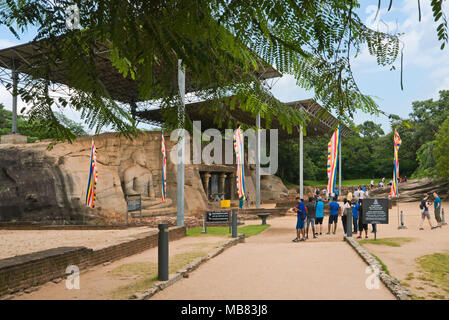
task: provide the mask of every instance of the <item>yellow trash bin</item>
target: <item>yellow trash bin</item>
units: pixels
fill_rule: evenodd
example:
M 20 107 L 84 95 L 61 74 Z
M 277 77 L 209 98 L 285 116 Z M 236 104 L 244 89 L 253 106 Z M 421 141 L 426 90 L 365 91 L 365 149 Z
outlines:
M 230 206 L 230 202 L 231 204 L 230 200 L 221 200 L 221 208 L 229 208 Z

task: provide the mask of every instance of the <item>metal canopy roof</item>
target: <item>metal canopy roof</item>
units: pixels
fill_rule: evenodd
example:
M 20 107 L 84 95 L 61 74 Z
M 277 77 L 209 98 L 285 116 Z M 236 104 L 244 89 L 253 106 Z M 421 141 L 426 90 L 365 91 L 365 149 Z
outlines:
M 293 108 L 301 108 L 308 118 L 306 130 L 307 136 L 314 136 L 323 135 L 334 131 L 338 125 L 338 120 L 324 108 L 312 99 L 303 100 L 285 103 L 287 105 Z M 217 124 L 213 120 L 218 116 L 225 124 L 227 119 L 231 119 L 231 113 L 233 118 L 245 124 L 255 126 L 255 117 L 249 112 L 241 110 L 237 107 L 231 111 L 228 105 L 222 114 L 217 115 L 215 111 L 207 112 L 208 104 L 207 102 L 201 102 L 186 104 L 185 109 L 186 113 L 192 121 L 201 121 L 201 128 L 203 131 L 210 128 L 217 128 Z M 155 125 L 162 125 L 164 121 L 162 113 L 160 109 L 154 109 L 150 110 L 136 111 L 137 120 Z M 278 129 L 279 138 L 283 139 L 298 138 L 299 132 L 298 128 L 293 128 L 291 134 L 280 125 L 279 121 L 276 117 L 272 119 L 270 129 Z M 346 126 L 342 124 L 342 136 L 347 137 L 352 131 Z M 266 120 L 261 118 L 261 127 L 266 129 Z
M 336 118 L 331 114 L 323 107 L 314 100 L 312 99 L 305 99 L 307 100 L 302 100 L 285 103 L 291 107 L 300 108 L 303 110 L 310 120 L 307 125 L 307 134 L 309 135 L 314 132 L 327 132 L 336 130 L 339 123 L 337 118 Z M 345 125 L 341 123 L 341 133 L 342 137 L 346 137 L 350 135 L 352 131 Z
M 109 51 L 106 45 L 97 44 L 99 49 L 96 51 L 95 62 L 100 79 L 103 83 L 111 96 L 114 100 L 126 103 L 132 103 L 141 101 L 138 96 L 138 83 L 130 78 L 124 78 L 112 65 L 109 59 Z M 29 76 L 33 76 L 32 62 L 35 57 L 43 52 L 44 48 L 44 40 L 36 42 L 32 42 L 0 50 L 0 82 L 7 83 L 12 83 L 10 70 L 15 70 L 20 73 L 25 74 Z M 51 82 L 64 85 L 71 87 L 70 81 L 61 63 L 61 67 L 57 67 L 50 71 L 49 77 Z M 255 72 L 256 76 L 262 80 L 283 76 L 276 70 L 264 62 L 260 67 L 260 71 Z M 194 92 L 202 89 L 192 82 L 188 69 L 186 75 L 186 93 Z M 155 76 L 166 71 L 162 70 L 155 70 Z M 178 76 L 174 73 L 174 80 Z M 177 85 L 177 81 L 173 81 L 174 85 Z

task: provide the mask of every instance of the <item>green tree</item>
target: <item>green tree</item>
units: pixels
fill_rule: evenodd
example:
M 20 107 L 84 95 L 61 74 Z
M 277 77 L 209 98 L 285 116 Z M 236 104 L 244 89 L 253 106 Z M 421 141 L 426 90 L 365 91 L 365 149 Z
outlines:
M 417 153 L 417 157 L 418 167 L 414 173 L 412 177 L 419 177 L 417 178 L 426 177 L 433 177 L 437 175 L 436 161 L 435 160 L 434 152 L 436 144 L 436 140 L 430 141 L 424 144 L 418 149 Z
M 28 142 L 34 142 L 37 140 L 48 139 L 52 139 L 56 138 L 55 133 L 51 128 L 46 127 L 35 121 L 35 122 L 30 121 L 26 116 L 18 115 L 17 123 L 17 128 L 19 133 L 28 137 Z M 5 109 L 4 105 L 0 103 L 0 135 L 8 134 L 11 132 L 12 122 L 12 112 Z M 62 123 L 77 136 L 82 136 L 87 134 L 84 129 L 83 126 L 68 118 L 59 112 L 54 113 L 58 120 Z
M 445 178 L 449 178 L 449 160 L 448 162 L 449 156 L 449 116 L 443 123 L 440 128 L 437 134 L 436 134 L 435 157 L 436 166 L 438 171 L 438 176 Z
M 358 126 L 358 129 L 363 138 L 367 138 L 374 139 L 384 135 L 384 132 L 381 126 L 382 125 L 377 124 L 372 121 L 365 121 L 364 123 Z

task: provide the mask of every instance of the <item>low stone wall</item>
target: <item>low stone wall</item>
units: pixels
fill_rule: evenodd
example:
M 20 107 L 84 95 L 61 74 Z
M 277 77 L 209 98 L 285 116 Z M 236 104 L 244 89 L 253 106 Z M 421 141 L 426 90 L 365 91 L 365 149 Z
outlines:
M 199 258 L 194 261 L 175 274 L 169 274 L 169 280 L 165 281 L 160 281 L 148 289 L 143 292 L 137 293 L 132 296 L 131 299 L 144 300 L 150 299 L 153 295 L 162 290 L 172 285 L 183 278 L 187 278 L 189 273 L 195 270 L 202 264 L 217 256 L 222 253 L 227 249 L 239 243 L 245 242 L 245 234 L 239 234 L 237 238 L 231 239 L 226 242 L 216 249 L 216 250 L 205 257 Z
M 350 245 L 359 255 L 371 268 L 373 271 L 378 269 L 379 273 L 379 278 L 398 300 L 410 300 L 411 294 L 405 287 L 400 284 L 399 280 L 387 274 L 383 269 L 381 264 L 362 246 L 356 240 L 351 237 L 345 237 L 345 239 Z
M 95 250 L 84 247 L 61 247 L 0 260 L 0 296 L 11 294 L 37 286 L 55 279 L 61 278 L 66 276 L 66 268 L 70 265 L 75 265 L 81 270 L 100 264 L 117 260 L 145 251 L 158 245 L 158 231 L 152 231 L 147 233 L 139 234 L 136 239 L 101 249 Z M 173 227 L 169 229 L 169 241 L 177 240 L 185 236 L 186 232 L 186 227 Z

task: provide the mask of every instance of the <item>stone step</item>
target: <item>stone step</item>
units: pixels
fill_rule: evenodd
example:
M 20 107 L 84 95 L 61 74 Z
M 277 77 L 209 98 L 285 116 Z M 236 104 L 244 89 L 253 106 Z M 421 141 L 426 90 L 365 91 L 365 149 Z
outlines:
M 177 209 L 175 208 L 160 208 L 156 209 L 147 209 L 142 210 L 142 217 L 146 217 L 163 216 L 176 216 L 177 214 Z M 140 216 L 140 211 L 136 211 L 131 213 L 132 218 L 139 218 Z

